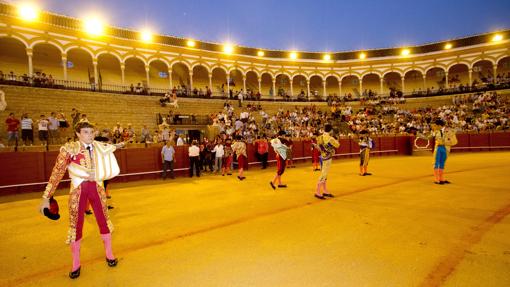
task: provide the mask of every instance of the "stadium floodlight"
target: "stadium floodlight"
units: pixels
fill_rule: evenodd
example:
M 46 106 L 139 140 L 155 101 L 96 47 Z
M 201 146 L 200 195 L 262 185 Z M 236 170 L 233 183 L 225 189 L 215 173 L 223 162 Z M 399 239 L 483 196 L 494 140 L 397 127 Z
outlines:
M 290 58 L 294 60 L 297 59 L 298 55 L 296 52 L 291 52 L 289 55 Z
M 446 43 L 448 44 L 445 44 L 444 49 L 446 49 L 447 50 L 452 48 L 454 46 L 450 43 Z
M 227 44 L 229 43 L 225 44 L 224 43 L 223 49 L 224 53 L 228 54 L 232 54 L 234 52 L 234 48 L 232 44 Z
M 410 50 L 408 49 L 404 49 L 401 51 L 401 55 L 404 56 L 408 56 L 410 54 Z
M 187 46 L 192 48 L 196 46 L 196 42 L 193 40 L 188 40 L 186 44 L 187 44 Z
M 153 38 L 153 34 L 150 30 L 146 29 L 144 29 L 140 34 L 140 39 L 144 42 L 148 43 L 152 42 Z
M 102 21 L 99 18 L 95 17 L 91 17 L 84 20 L 84 30 L 89 34 L 96 36 L 100 36 L 104 34 L 104 25 Z
M 327 54 L 323 55 L 323 60 L 326 61 L 330 61 L 331 59 L 331 55 L 330 54 Z
M 37 20 L 39 16 L 39 8 L 33 4 L 31 3 L 23 3 L 18 6 L 18 14 L 21 19 L 32 22 Z
M 367 55 L 365 54 L 367 53 L 361 52 L 358 57 L 360 57 L 358 58 L 362 60 L 365 59 Z
M 265 52 L 263 51 L 258 51 L 257 54 L 259 57 L 263 57 L 265 54 Z
M 497 34 L 493 36 L 492 41 L 494 42 L 498 42 L 502 40 L 503 38 L 504 37 L 500 34 Z

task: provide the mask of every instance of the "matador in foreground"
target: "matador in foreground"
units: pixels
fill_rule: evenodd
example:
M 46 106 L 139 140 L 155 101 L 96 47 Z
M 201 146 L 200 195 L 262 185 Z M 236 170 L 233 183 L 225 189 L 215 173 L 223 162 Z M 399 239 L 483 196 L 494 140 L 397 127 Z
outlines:
M 92 206 L 104 245 L 106 254 L 106 262 L 109 267 L 117 266 L 118 261 L 112 253 L 112 236 L 113 226 L 109 218 L 103 181 L 114 177 L 119 174 L 119 168 L 113 153 L 118 146 L 94 141 L 94 125 L 88 122 L 81 122 L 74 126 L 78 141 L 65 144 L 61 148 L 44 193 L 41 205 L 41 213 L 49 206 L 49 202 L 67 169 L 71 182 L 69 200 L 69 228 L 66 243 L 70 245 L 72 257 L 72 269 L 68 276 L 73 279 L 79 277 L 81 268 L 80 259 L 80 247 L 85 211 L 88 201 Z

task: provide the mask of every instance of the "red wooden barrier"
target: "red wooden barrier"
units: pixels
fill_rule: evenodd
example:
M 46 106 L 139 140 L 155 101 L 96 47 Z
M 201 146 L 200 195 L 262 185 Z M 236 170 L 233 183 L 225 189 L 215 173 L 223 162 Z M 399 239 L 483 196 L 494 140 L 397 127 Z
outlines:
M 21 192 L 42 191 L 54 165 L 58 152 L 53 151 L 49 152 L 10 152 L 0 153 L 0 195 Z M 115 152 L 122 174 L 115 178 L 112 182 L 120 182 L 161 177 L 162 165 L 161 148 L 157 147 L 143 148 L 121 149 Z M 457 152 L 462 151 L 493 150 L 510 149 L 510 133 L 505 132 L 486 134 L 457 134 L 458 144 L 452 150 Z M 410 136 L 385 137 L 375 138 L 376 142 L 375 152 L 379 151 L 383 152 L 390 151 L 386 154 L 412 155 L 414 137 Z M 188 146 L 175 147 L 176 152 L 175 157 L 174 169 L 177 176 L 187 176 L 189 164 L 188 151 Z M 348 158 L 358 156 L 359 146 L 356 139 L 340 139 L 340 146 L 337 150 L 337 157 Z M 305 158 L 301 160 L 309 161 L 311 156 L 310 142 L 294 141 L 294 158 Z M 247 148 L 248 161 L 244 168 L 248 168 L 248 162 L 257 162 L 255 155 L 255 147 L 248 143 Z M 269 160 L 274 162 L 275 156 L 274 150 L 270 146 L 269 151 Z M 70 183 L 64 181 L 58 187 L 68 186 Z M 66 174 L 63 179 L 68 179 Z

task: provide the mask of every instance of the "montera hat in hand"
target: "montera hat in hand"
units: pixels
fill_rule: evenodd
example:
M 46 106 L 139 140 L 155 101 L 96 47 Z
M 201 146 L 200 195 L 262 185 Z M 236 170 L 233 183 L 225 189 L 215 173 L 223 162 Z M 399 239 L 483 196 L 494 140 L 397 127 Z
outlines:
M 60 218 L 59 211 L 59 207 L 57 202 L 52 196 L 49 200 L 50 206 L 49 204 L 49 208 L 44 208 L 43 212 L 45 216 L 52 220 L 57 220 Z

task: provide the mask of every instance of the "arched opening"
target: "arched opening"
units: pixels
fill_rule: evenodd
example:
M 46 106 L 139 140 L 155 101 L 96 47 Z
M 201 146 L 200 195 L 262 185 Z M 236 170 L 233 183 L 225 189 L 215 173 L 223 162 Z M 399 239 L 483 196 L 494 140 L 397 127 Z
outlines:
M 15 76 L 16 80 L 18 77 L 28 73 L 28 59 L 25 45 L 20 41 L 14 38 L 0 37 L 0 70 L 4 74 L 4 78 L 11 74 Z
M 320 76 L 316 75 L 314 75 L 310 77 L 310 94 L 311 92 L 310 99 L 313 100 L 322 100 L 324 95 L 323 86 L 323 80 Z
M 261 89 L 262 89 L 261 93 L 263 98 L 270 98 L 274 97 L 274 93 L 272 85 L 272 78 L 271 74 L 267 73 L 263 73 L 261 77 Z
M 402 85 L 401 75 L 397 72 L 389 72 L 383 76 L 383 94 L 389 95 L 392 94 L 396 93 L 397 91 L 401 91 L 401 83 Z
M 375 95 L 379 94 L 380 90 L 380 79 L 379 75 L 374 73 L 370 73 L 363 76 L 362 81 L 362 95 L 365 97 L 374 97 Z
M 33 48 L 33 72 L 34 78 L 44 77 L 63 80 L 64 76 L 61 50 L 51 44 L 45 43 L 37 43 Z M 90 62 L 83 64 L 86 65 L 91 65 L 91 60 L 90 55 L 82 50 L 81 52 L 84 52 L 83 56 L 83 60 L 90 60 Z M 69 70 L 69 55 L 68 53 L 68 72 Z M 86 77 L 85 79 L 77 80 L 78 81 L 86 81 Z M 93 69 L 92 71 L 92 77 L 93 75 Z
M 132 57 L 125 60 L 125 84 L 130 86 L 131 92 L 138 93 L 145 93 L 148 87 L 147 82 L 144 62 L 140 58 Z
M 256 99 L 256 96 L 259 91 L 258 81 L 258 77 L 255 71 L 248 71 L 246 74 L 246 83 L 248 98 L 251 99 Z
M 174 88 L 175 89 L 177 90 L 177 94 L 181 96 L 184 95 L 189 95 L 190 81 L 189 68 L 183 63 L 178 62 L 178 63 L 173 64 L 172 69 L 172 80 Z
M 497 70 L 496 83 L 500 84 L 502 83 L 509 82 L 510 80 L 510 55 L 499 60 L 497 64 Z
M 349 100 L 351 99 L 355 99 L 359 98 L 360 94 L 359 89 L 359 80 L 358 76 L 354 75 L 350 75 L 345 77 L 342 79 L 342 93 L 344 93 L 344 97 Z
M 339 82 L 337 77 L 333 76 L 328 76 L 326 79 L 326 88 L 327 96 L 332 96 L 334 97 L 339 95 Z
M 232 91 L 234 96 L 243 89 L 243 75 L 241 71 L 237 69 L 233 69 L 235 70 L 231 70 L 229 74 L 229 81 L 230 79 L 229 86 L 230 90 Z
M 445 82 L 445 72 L 443 68 L 439 67 L 435 67 L 430 69 L 426 72 L 426 93 L 428 94 L 432 94 L 437 93 L 440 89 L 444 88 Z
M 453 65 L 449 68 L 448 73 L 448 88 L 458 88 L 462 87 L 462 88 L 468 85 L 469 85 L 469 69 L 467 65 L 462 63 L 461 63 Z
M 301 100 L 305 100 L 308 99 L 307 80 L 305 76 L 303 75 L 295 75 L 293 78 L 293 85 L 294 97 L 295 97 Z
M 494 75 L 493 66 L 491 62 L 487 60 L 480 60 L 473 65 L 472 72 L 473 82 L 476 84 L 488 84 L 493 82 L 495 76 Z
M 67 67 L 68 81 L 85 82 L 90 83 L 94 83 L 94 68 L 92 60 L 92 56 L 86 51 L 82 49 L 78 48 L 73 48 L 67 52 Z
M 227 91 L 227 76 L 226 72 L 223 68 L 217 67 L 212 70 L 212 81 L 213 89 L 212 87 L 213 95 L 214 96 L 219 96 L 224 97 L 228 96 Z
M 161 60 L 153 60 L 149 65 L 149 84 L 151 92 L 160 93 L 164 93 L 169 90 L 169 84 L 168 65 Z
M 122 85 L 122 74 L 120 62 L 118 58 L 113 55 L 108 53 L 105 53 L 98 56 L 98 75 L 99 85 L 105 89 L 109 89 L 111 84 L 112 85 L 118 86 Z
M 290 85 L 290 79 L 288 75 L 284 74 L 278 74 L 276 77 L 276 93 L 277 99 L 280 99 L 289 100 L 291 96 Z
M 201 65 L 196 65 L 193 69 L 193 90 L 192 94 L 195 96 L 200 96 L 202 97 L 206 95 L 207 90 L 209 87 L 209 74 L 207 68 Z
M 404 89 L 403 93 L 412 94 L 420 94 L 424 91 L 423 75 L 420 71 L 416 70 L 410 70 L 405 73 L 404 78 Z

